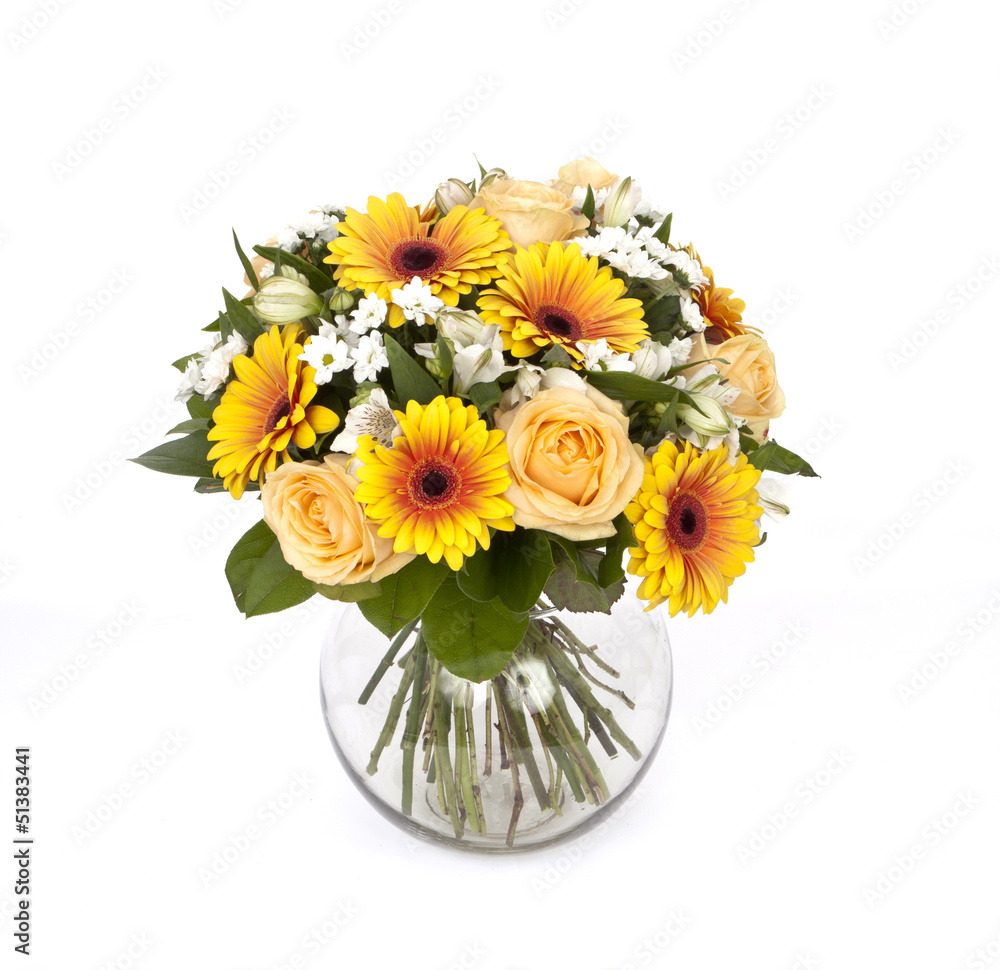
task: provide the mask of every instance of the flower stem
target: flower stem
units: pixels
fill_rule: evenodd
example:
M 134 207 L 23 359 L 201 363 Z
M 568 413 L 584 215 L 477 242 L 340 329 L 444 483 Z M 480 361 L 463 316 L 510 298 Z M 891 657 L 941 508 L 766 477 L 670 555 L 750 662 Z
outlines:
M 367 703 L 384 675 L 391 665 L 396 655 L 419 621 L 419 618 L 403 628 L 392 642 L 358 699 L 358 703 L 363 705 Z
M 373 775 L 377 772 L 378 761 L 382 752 L 391 739 L 395 731 L 407 692 L 414 679 L 415 656 L 411 653 L 403 670 L 403 676 L 395 694 L 392 699 L 386 721 L 373 749 L 367 769 L 368 775 Z
M 420 725 L 427 708 L 427 702 L 424 698 L 424 691 L 428 651 L 421 635 L 418 634 L 415 646 L 415 664 L 412 693 L 401 744 L 403 752 L 403 770 L 402 810 L 404 815 L 412 816 L 412 797 L 415 750 Z

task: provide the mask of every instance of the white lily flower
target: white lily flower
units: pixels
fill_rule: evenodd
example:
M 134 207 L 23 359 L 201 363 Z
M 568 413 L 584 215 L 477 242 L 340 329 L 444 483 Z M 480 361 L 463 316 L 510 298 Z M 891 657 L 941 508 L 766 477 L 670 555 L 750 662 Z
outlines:
M 640 186 L 629 176 L 618 181 L 611 189 L 608 195 L 603 208 L 602 222 L 603 226 L 623 226 L 628 223 L 642 195 Z
M 387 448 L 391 447 L 395 438 L 401 434 L 395 413 L 391 408 L 384 390 L 380 388 L 373 388 L 367 401 L 350 409 L 345 418 L 343 429 L 331 442 L 331 450 L 346 453 L 354 453 L 358 447 L 358 437 L 364 435 L 372 435 Z
M 770 477 L 764 478 L 762 477 L 758 483 L 756 489 L 758 493 L 758 503 L 766 514 L 773 519 L 780 520 L 790 514 L 790 505 L 788 501 L 789 488 L 785 481 Z
M 488 383 L 497 379 L 501 374 L 519 369 L 515 366 L 506 365 L 503 356 L 503 343 L 499 325 L 490 325 L 483 328 L 475 343 L 455 350 L 453 367 L 454 389 L 455 394 L 466 394 L 475 383 Z
M 281 325 L 298 321 L 308 316 L 319 314 L 324 306 L 323 299 L 307 285 L 299 280 L 276 274 L 260 284 L 260 288 L 253 298 L 254 309 L 259 317 L 267 323 Z
M 442 217 L 457 205 L 468 205 L 476 195 L 465 182 L 453 178 L 439 184 L 435 194 L 435 204 Z
M 631 358 L 637 375 L 651 380 L 662 381 L 673 365 L 673 355 L 669 346 L 665 346 L 648 338 L 639 345 L 639 349 L 632 354 Z

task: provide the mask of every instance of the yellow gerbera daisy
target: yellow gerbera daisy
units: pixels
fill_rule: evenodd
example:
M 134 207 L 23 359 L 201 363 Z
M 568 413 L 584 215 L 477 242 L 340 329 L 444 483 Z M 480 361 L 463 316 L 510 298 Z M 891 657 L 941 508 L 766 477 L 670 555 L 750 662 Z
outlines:
M 333 276 L 345 290 L 362 289 L 366 295 L 374 294 L 390 303 L 388 317 L 391 326 L 398 327 L 404 322 L 402 310 L 391 303 L 391 291 L 418 277 L 431 286 L 432 293 L 449 306 L 457 305 L 460 295 L 470 292 L 472 286 L 488 285 L 499 273 L 498 261 L 505 259 L 501 254 L 510 247 L 510 240 L 498 219 L 486 216 L 483 209 L 470 210 L 464 205 L 457 205 L 431 225 L 425 221 L 417 207 L 408 206 L 401 194 L 392 192 L 386 200 L 369 197 L 367 214 L 347 208 L 344 222 L 337 224 L 340 235 L 328 244 L 331 254 L 323 261 L 337 266 Z
M 490 527 L 513 532 L 512 505 L 503 495 L 511 483 L 506 468 L 508 457 L 503 431 L 489 430 L 474 406 L 464 406 L 459 398 L 438 396 L 427 407 L 410 400 L 405 413 L 395 412 L 403 433 L 388 450 L 371 436 L 360 437 L 357 458 L 365 464 L 356 473 L 361 483 L 354 496 L 367 506 L 367 516 L 380 524 L 378 535 L 394 538 L 394 551 L 424 553 L 434 563 L 443 557 L 454 571 L 460 569 L 466 556 L 474 554 L 477 542 L 485 549 L 490 547 Z
M 710 614 L 720 600 L 726 603 L 730 584 L 745 571 L 745 563 L 753 560 L 759 533 L 756 523 L 762 513 L 755 488 L 761 475 L 741 452 L 735 466 L 729 464 L 726 444 L 702 454 L 687 441 L 681 450 L 668 440 L 663 442 L 653 456 L 645 459 L 645 476 L 639 493 L 625 511 L 632 524 L 639 547 L 630 549 L 629 572 L 644 578 L 637 595 L 651 601 L 648 610 L 668 600 L 670 616 L 686 610 L 690 617 L 700 608 Z
M 312 448 L 319 435 L 333 430 L 339 425 L 338 415 L 327 407 L 309 405 L 318 390 L 314 381 L 315 369 L 298 360 L 305 332 L 301 323 L 287 325 L 282 331 L 276 326 L 255 339 L 252 356 L 240 355 L 233 360 L 234 376 L 213 413 L 214 426 L 208 434 L 208 439 L 216 442 L 206 457 L 217 460 L 212 474 L 224 478 L 224 484 L 234 498 L 240 498 L 250 480 L 260 480 L 264 474 L 275 470 L 279 459 L 289 461 L 288 445 L 290 441 L 300 448 Z
M 496 289 L 485 290 L 477 302 L 486 323 L 500 325 L 505 347 L 516 357 L 528 357 L 551 344 L 560 345 L 577 361 L 584 358 L 575 345 L 579 341 L 595 341 L 605 338 L 610 349 L 622 353 L 632 353 L 648 335 L 640 299 L 622 298 L 626 283 L 613 276 L 610 266 L 600 267 L 597 258 L 583 256 L 577 244 L 537 243 L 526 249 L 519 248 L 501 268 L 503 274 L 496 282 Z
M 745 302 L 741 299 L 733 297 L 734 290 L 716 286 L 713 269 L 704 265 L 700 256 L 690 243 L 684 250 L 700 264 L 707 279 L 706 284 L 692 294 L 699 306 L 706 323 L 705 338 L 709 344 L 718 344 L 731 337 L 743 335 L 748 332 L 761 332 L 757 329 L 742 323 L 742 315 L 746 308 Z

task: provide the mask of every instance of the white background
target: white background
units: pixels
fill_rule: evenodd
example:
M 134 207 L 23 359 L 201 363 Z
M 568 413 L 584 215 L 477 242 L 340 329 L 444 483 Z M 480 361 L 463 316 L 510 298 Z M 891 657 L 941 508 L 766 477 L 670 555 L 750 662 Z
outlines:
M 306 2 L 9 0 L 0 19 L 5 106 L 0 300 L 3 322 L 2 639 L 1 835 L 12 835 L 13 746 L 33 747 L 34 954 L 11 954 L 11 862 L 0 866 L 0 965 L 14 967 L 273 968 L 301 957 L 303 966 L 524 967 L 956 968 L 1000 965 L 998 619 L 996 414 L 997 7 L 986 0 L 616 3 Z M 338 606 L 326 603 L 282 634 L 282 616 L 243 621 L 231 603 L 222 563 L 257 511 L 123 461 L 155 445 L 183 414 L 169 361 L 198 348 L 227 288 L 241 285 L 230 229 L 249 247 L 320 202 L 353 202 L 397 188 L 421 202 L 442 178 L 473 176 L 473 154 L 522 178 L 550 178 L 564 161 L 588 151 L 674 212 L 674 239 L 691 239 L 770 336 L 789 406 L 772 435 L 809 458 L 824 477 L 794 482 L 793 510 L 713 617 L 671 621 L 676 667 L 675 707 L 665 743 L 635 802 L 594 838 L 515 858 L 476 858 L 417 844 L 375 815 L 347 779 L 331 752 L 317 702 L 318 646 Z M 300 775 L 306 790 L 223 877 L 205 888 L 197 874 Z M 73 834 L 124 783 L 132 793 L 91 838 Z M 339 914 L 344 925 L 309 952 L 304 939 Z M 269 659 L 241 685 L 236 668 L 267 653 Z M 832 777 L 820 773 L 836 754 L 847 765 Z

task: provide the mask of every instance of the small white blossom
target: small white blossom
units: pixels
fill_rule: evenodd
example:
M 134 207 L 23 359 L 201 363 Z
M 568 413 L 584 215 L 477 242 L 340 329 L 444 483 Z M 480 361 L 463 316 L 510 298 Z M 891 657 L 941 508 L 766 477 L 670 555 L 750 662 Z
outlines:
M 350 330 L 359 335 L 364 335 L 370 330 L 381 327 L 387 317 L 387 302 L 373 294 L 363 297 L 351 314 Z
M 676 367 L 686 363 L 689 359 L 693 341 L 689 336 L 688 338 L 675 338 L 667 345 L 672 358 L 672 367 Z
M 706 324 L 703 318 L 699 305 L 692 299 L 683 295 L 680 299 L 680 306 L 681 316 L 688 328 L 697 332 L 703 332 L 706 328 Z
M 351 321 L 347 316 L 339 314 L 334 317 L 334 323 L 321 322 L 318 328 L 318 334 L 323 337 L 340 339 L 352 348 L 357 348 L 360 336 L 350 328 Z
M 576 209 L 582 209 L 588 193 L 588 186 L 574 186 L 572 190 L 572 195 Z M 609 190 L 608 188 L 594 189 L 595 213 L 602 208 L 607 198 Z
M 610 349 L 605 338 L 595 341 L 580 341 L 575 344 L 576 348 L 583 356 L 582 366 L 584 370 L 594 371 L 603 370 L 632 372 L 635 368 L 635 364 L 628 354 L 618 354 Z
M 580 246 L 582 254 L 590 256 L 598 256 L 607 258 L 610 254 L 615 253 L 625 254 L 638 251 L 642 248 L 642 242 L 630 234 L 623 227 L 604 227 L 593 237 L 586 236 L 572 240 Z
M 270 261 L 262 265 L 257 275 L 260 282 L 262 282 L 270 278 L 274 275 L 274 265 Z
M 290 252 L 298 253 L 302 248 L 302 243 L 299 234 L 295 229 L 287 228 L 277 232 L 277 244 L 280 249 Z
M 376 380 L 378 373 L 388 365 L 388 357 L 383 342 L 382 334 L 377 330 L 359 338 L 357 347 L 351 349 L 351 357 L 354 363 L 353 377 L 357 383 Z
M 194 356 L 187 363 L 174 400 L 186 403 L 193 395 L 197 385 L 201 378 L 201 367 L 198 356 Z
M 611 266 L 633 278 L 643 279 L 660 280 L 668 278 L 668 271 L 645 251 L 624 252 L 617 251 L 609 253 L 606 257 Z
M 639 376 L 652 380 L 659 381 L 663 380 L 673 365 L 673 357 L 670 348 L 648 338 L 639 345 L 639 349 L 630 356 L 635 368 L 634 372 Z
M 502 374 L 518 368 L 504 364 L 502 338 L 499 325 L 490 325 L 483 328 L 475 343 L 456 350 L 454 354 L 453 370 L 454 376 L 454 391 L 458 394 L 466 394 L 474 384 L 483 382 L 488 383 L 497 379 Z
M 335 337 L 315 335 L 311 337 L 297 358 L 316 369 L 314 384 L 321 385 L 328 383 L 335 374 L 346 370 L 353 366 L 353 362 L 350 358 L 350 347 L 346 342 Z
M 401 433 L 395 414 L 389 405 L 385 392 L 382 388 L 376 388 L 371 391 L 368 402 L 351 408 L 346 415 L 343 430 L 331 441 L 331 450 L 340 452 L 351 453 L 357 451 L 359 435 L 372 435 L 386 447 L 391 447 L 395 437 Z
M 517 369 L 515 382 L 511 389 L 511 407 L 523 401 L 531 399 L 539 389 L 545 370 L 542 366 L 526 363 L 522 363 Z
M 225 343 L 219 343 L 201 360 L 201 376 L 194 389 L 207 400 L 226 383 L 229 377 L 232 361 L 238 355 L 247 353 L 248 344 L 239 333 L 233 332 Z
M 634 216 L 644 216 L 649 218 L 655 223 L 660 224 L 665 216 L 658 206 L 645 199 L 641 199 L 637 204 L 634 211 Z
M 637 230 L 635 234 L 636 239 L 642 243 L 646 251 L 654 258 L 663 261 L 672 251 L 655 236 L 656 229 L 651 227 L 642 227 Z
M 327 216 L 321 212 L 309 212 L 289 227 L 298 233 L 297 234 L 308 239 L 313 239 L 327 227 L 329 221 Z
M 685 251 L 670 251 L 668 255 L 661 260 L 666 264 L 673 266 L 676 271 L 686 277 L 689 283 L 689 287 L 683 287 L 683 281 L 677 281 L 683 289 L 699 289 L 707 283 L 707 278 L 704 274 L 701 265 Z
M 444 301 L 433 295 L 430 285 L 423 282 L 420 277 L 414 276 L 409 284 L 405 284 L 402 288 L 390 290 L 392 302 L 402 310 L 405 318 L 415 322 L 419 325 L 423 325 L 426 317 L 433 317 L 445 306 Z

